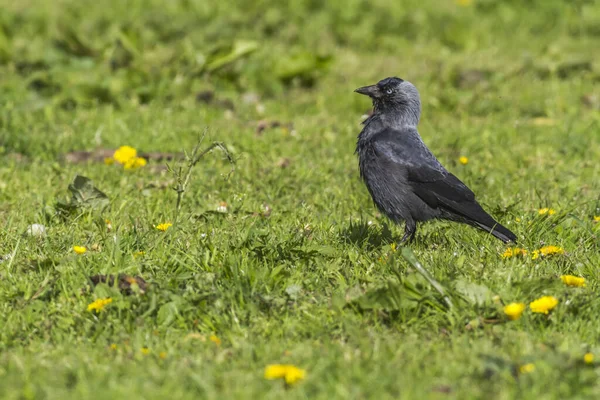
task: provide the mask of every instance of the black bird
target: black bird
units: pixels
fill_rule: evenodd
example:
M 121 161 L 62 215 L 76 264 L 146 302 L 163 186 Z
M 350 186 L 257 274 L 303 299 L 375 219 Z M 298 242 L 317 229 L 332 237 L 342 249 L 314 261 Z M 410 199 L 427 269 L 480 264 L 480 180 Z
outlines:
M 366 185 L 377 207 L 394 222 L 405 221 L 405 233 L 401 241 L 412 240 L 416 233 L 418 222 L 434 219 L 444 219 L 468 224 L 483 229 L 504 242 L 516 242 L 516 235 L 494 220 L 478 203 L 473 192 L 455 176 L 444 168 L 423 142 L 417 130 L 421 112 L 421 106 L 419 94 L 415 86 L 409 82 L 395 77 L 382 80 L 374 85 L 357 88 L 356 92 L 371 97 L 374 109 L 372 115 L 363 122 L 364 127 L 358 137 L 356 152 L 359 159 L 360 174 Z

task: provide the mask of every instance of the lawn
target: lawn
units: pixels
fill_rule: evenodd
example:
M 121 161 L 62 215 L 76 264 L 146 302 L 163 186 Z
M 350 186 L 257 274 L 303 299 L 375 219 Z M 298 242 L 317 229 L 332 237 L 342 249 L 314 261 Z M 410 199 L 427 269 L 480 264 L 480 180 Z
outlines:
M 280 399 L 477 399 L 600 399 L 600 65 L 600 3 L 591 0 L 329 1 L 147 1 L 0 0 L 0 392 L 2 399 Z M 519 237 L 519 251 L 472 227 L 439 221 L 423 224 L 409 250 L 396 245 L 404 231 L 379 214 L 359 177 L 354 145 L 371 103 L 352 90 L 390 76 L 411 80 L 421 92 L 423 112 L 419 129 L 425 142 L 445 166 L 473 189 L 484 208 Z M 266 366 L 287 363 L 306 372 L 296 383 L 265 379 Z M 529 304 L 546 295 L 559 301 L 548 313 L 534 313 Z M 406 260 L 413 256 L 447 293 L 443 296 Z M 122 146 L 132 146 L 145 161 L 124 165 Z M 525 310 L 508 318 L 504 306 L 523 302 Z M 585 286 L 567 285 L 560 277 L 567 275 L 585 278 Z M 205 150 L 215 143 L 222 143 L 191 164 L 194 148 Z

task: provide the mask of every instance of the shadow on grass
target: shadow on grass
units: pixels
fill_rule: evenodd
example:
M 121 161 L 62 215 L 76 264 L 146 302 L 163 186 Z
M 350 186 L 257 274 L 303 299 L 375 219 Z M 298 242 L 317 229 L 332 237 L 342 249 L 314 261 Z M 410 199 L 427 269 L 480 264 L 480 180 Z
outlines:
M 397 242 L 398 238 L 391 231 L 388 224 L 384 223 L 382 226 L 370 225 L 364 221 L 358 222 L 350 222 L 348 226 L 340 231 L 340 239 L 346 243 L 351 243 L 360 247 L 365 247 L 368 249 L 374 249 L 393 242 Z

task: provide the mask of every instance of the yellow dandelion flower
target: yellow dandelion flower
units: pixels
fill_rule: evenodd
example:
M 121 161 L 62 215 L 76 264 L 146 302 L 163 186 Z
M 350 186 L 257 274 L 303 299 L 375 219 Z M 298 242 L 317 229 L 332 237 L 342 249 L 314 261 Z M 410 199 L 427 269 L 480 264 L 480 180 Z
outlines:
M 541 215 L 552 215 L 556 214 L 556 211 L 554 209 L 550 208 L 543 208 L 539 210 L 538 209 L 538 214 Z
M 110 345 L 110 349 L 113 350 L 117 350 L 118 347 L 117 344 L 113 343 Z
M 277 379 L 284 378 L 287 370 L 288 365 L 274 364 L 270 365 L 268 365 L 265 369 L 264 375 L 265 379 Z
M 142 167 L 146 165 L 147 164 L 147 160 L 145 158 L 141 157 L 135 157 L 126 161 L 123 165 L 124 165 L 124 169 L 134 169 Z
M 463 156 L 459 157 L 459 163 L 463 165 L 467 165 L 469 161 L 467 157 L 466 156 Z
M 104 164 L 109 166 L 114 164 L 115 160 L 115 159 L 110 157 L 106 157 L 105 159 L 104 157 Z
M 217 336 L 213 334 L 214 335 L 210 335 L 209 340 L 215 344 L 216 346 L 220 346 L 221 344 L 221 339 L 217 337 Z
M 396 252 L 397 247 L 396 243 L 391 243 L 390 247 L 391 247 L 392 252 Z
M 124 169 L 128 170 L 133 169 L 135 169 L 135 166 L 137 157 L 127 160 L 123 165 Z
M 592 364 L 594 361 L 594 355 L 591 353 L 586 353 L 583 358 L 584 362 L 587 364 Z
M 86 247 L 82 246 L 73 246 L 73 250 L 76 254 L 81 255 L 86 253 L 87 249 Z
M 569 275 L 563 275 L 560 277 L 564 284 L 568 286 L 577 287 L 584 287 L 586 286 L 585 279 L 586 278 Z
M 505 250 L 505 251 L 502 255 L 503 258 L 509 258 L 517 256 L 526 256 L 528 252 L 525 249 L 521 248 L 509 248 Z
M 305 378 L 305 370 L 297 368 L 293 366 L 289 366 L 285 376 L 285 380 L 286 384 L 290 385 L 295 383 Z
M 150 349 L 146 347 L 142 347 L 140 350 L 143 355 L 147 355 L 150 354 Z
M 134 148 L 130 146 L 121 146 L 114 152 L 113 157 L 115 161 L 121 164 L 125 164 L 130 160 L 136 157 L 137 155 L 137 150 Z
M 159 358 L 164 360 L 165 359 L 167 358 L 167 353 L 163 351 L 159 353 Z
M 510 320 L 518 320 L 521 316 L 526 306 L 524 303 L 511 303 L 507 305 L 503 308 L 504 313 L 505 313 Z
M 532 312 L 536 313 L 540 313 L 547 314 L 558 305 L 558 301 L 555 297 L 551 296 L 544 296 L 530 303 L 530 308 Z
M 143 251 L 137 251 L 133 253 L 133 257 L 136 258 L 141 257 L 145 255 L 145 252 Z
M 455 0 L 456 4 L 462 7 L 466 7 L 470 6 L 473 2 L 473 0 Z
M 164 232 L 172 226 L 172 223 L 168 222 L 164 223 L 162 223 L 158 225 L 155 226 L 156 229 Z
M 274 379 L 279 379 L 283 378 L 285 380 L 286 384 L 290 385 L 304 379 L 306 374 L 306 371 L 297 367 L 293 365 L 285 364 L 271 364 L 273 365 L 268 365 L 265 369 L 264 375 L 265 379 L 273 380 Z
M 521 374 L 525 374 L 533 372 L 535 369 L 535 365 L 532 363 L 528 363 L 521 366 L 520 366 L 519 370 Z
M 539 249 L 540 255 L 544 256 L 548 256 L 558 254 L 564 254 L 564 250 L 560 247 L 552 245 L 548 245 L 550 246 L 545 246 Z
M 521 223 L 521 218 L 517 218 L 519 217 L 515 218 L 515 222 L 519 223 L 520 221 Z
M 112 303 L 112 298 L 106 298 L 102 299 L 98 299 L 91 303 L 87 306 L 87 311 L 92 312 L 92 311 L 99 312 L 103 310 L 108 304 Z
M 552 245 L 548 245 L 550 246 L 545 246 L 539 249 L 532 252 L 532 260 L 534 260 L 540 257 L 540 256 L 545 257 L 556 255 L 560 255 L 564 254 L 564 250 L 560 247 Z
M 593 216 L 593 221 L 596 223 L 600 222 L 600 216 Z

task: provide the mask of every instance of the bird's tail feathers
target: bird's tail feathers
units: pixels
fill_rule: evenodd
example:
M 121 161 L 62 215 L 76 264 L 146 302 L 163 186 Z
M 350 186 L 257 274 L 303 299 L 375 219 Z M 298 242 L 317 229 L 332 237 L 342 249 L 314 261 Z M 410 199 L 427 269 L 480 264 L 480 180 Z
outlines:
M 476 222 L 476 225 L 482 229 L 490 233 L 495 237 L 501 240 L 505 243 L 512 242 L 516 243 L 517 239 L 516 235 L 508 229 L 502 225 L 496 222 L 494 226 L 490 227 L 482 223 Z

